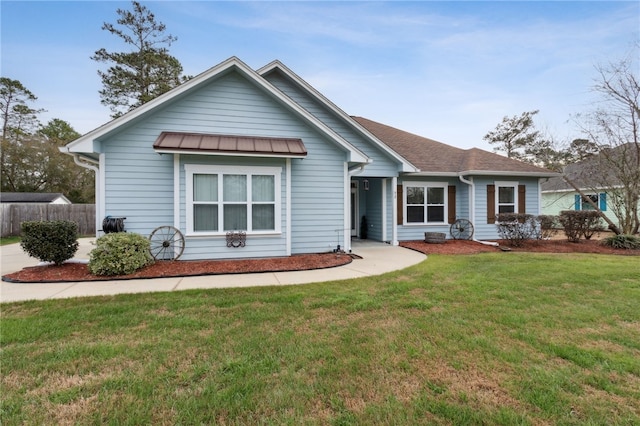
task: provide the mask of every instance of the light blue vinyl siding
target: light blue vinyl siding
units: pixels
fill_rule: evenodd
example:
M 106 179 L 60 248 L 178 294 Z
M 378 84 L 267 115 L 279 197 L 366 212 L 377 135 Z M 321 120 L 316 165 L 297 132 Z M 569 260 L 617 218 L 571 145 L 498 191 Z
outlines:
M 292 165 L 292 253 L 328 252 L 338 244 L 343 245 L 344 229 L 349 226 L 344 223 L 344 204 L 345 182 L 344 161 L 337 161 L 335 152 L 325 143 L 317 143 L 313 148 L 315 155 L 302 160 L 293 160 Z
M 162 131 L 301 138 L 309 153 L 305 159 L 291 159 L 292 222 L 292 253 L 328 252 L 337 245 L 338 231 L 344 228 L 345 161 L 347 157 L 344 149 L 318 132 L 294 113 L 237 73 L 232 71 L 196 91 L 146 115 L 118 133 L 112 134 L 100 142 L 105 154 L 106 168 L 106 211 L 108 215 L 127 217 L 126 224 L 127 230 L 147 235 L 157 226 L 174 224 L 174 172 L 173 155 L 155 153 L 152 148 L 154 142 Z M 186 231 L 185 183 L 184 164 L 257 165 L 283 166 L 282 181 L 282 235 L 248 237 L 247 246 L 242 249 L 227 249 L 225 239 L 218 237 L 188 237 L 183 258 L 190 259 L 281 256 L 286 254 L 286 198 L 285 189 L 286 181 L 285 160 L 193 155 L 182 155 L 180 162 L 180 229 Z
M 125 228 L 128 232 L 133 232 L 148 235 L 158 226 L 167 225 L 173 225 L 173 160 L 171 155 L 159 156 L 146 143 L 146 136 L 132 132 L 126 133 L 104 145 L 105 149 L 105 212 L 107 216 L 126 217 Z
M 288 79 L 277 72 L 271 72 L 265 78 L 271 83 L 305 109 L 332 129 L 350 143 L 371 158 L 373 162 L 365 167 L 364 171 L 358 174 L 358 177 L 393 177 L 398 175 L 400 163 L 382 150 L 368 141 L 362 136 L 354 131 L 352 127 L 315 99 L 305 92 L 301 90 Z
M 470 220 L 470 210 L 469 212 L 470 205 L 469 198 L 470 190 L 470 186 L 458 180 L 456 184 L 456 219 L 465 219 Z
M 520 185 L 524 184 L 526 186 L 525 203 L 525 213 L 536 215 L 540 214 L 538 186 L 538 179 L 515 177 L 492 177 L 482 176 L 474 178 L 476 185 L 476 220 L 474 221 L 476 238 L 483 240 L 494 240 L 499 239 L 496 225 L 487 223 L 487 185 L 493 184 L 497 181 L 503 182 L 505 181 L 516 182 Z

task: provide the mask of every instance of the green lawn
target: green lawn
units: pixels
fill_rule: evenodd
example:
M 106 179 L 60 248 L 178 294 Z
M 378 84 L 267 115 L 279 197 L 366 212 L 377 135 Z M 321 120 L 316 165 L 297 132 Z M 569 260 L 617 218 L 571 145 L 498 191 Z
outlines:
M 11 236 L 7 237 L 4 237 L 0 238 L 0 246 L 4 245 L 13 244 L 20 242 L 21 238 L 22 237 L 16 236 Z
M 470 256 L 435 256 L 412 268 L 378 277 L 303 286 L 177 292 L 3 304 L 1 324 L 1 424 L 16 424 L 387 424 L 391 425 L 438 424 L 640 424 L 640 257 L 490 253 Z

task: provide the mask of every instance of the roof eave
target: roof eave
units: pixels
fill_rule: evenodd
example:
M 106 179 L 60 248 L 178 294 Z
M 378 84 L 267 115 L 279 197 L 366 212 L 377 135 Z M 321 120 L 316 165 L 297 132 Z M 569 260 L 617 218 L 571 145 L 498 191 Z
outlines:
M 563 175 L 560 173 L 543 171 L 539 172 L 511 171 L 487 170 L 469 170 L 467 171 L 461 171 L 456 174 L 461 176 L 474 175 L 479 175 L 502 176 L 532 177 L 555 177 Z
M 532 177 L 554 177 L 560 174 L 550 173 L 526 172 L 504 171 L 485 171 L 469 170 L 471 171 L 454 172 L 450 171 L 446 172 L 428 171 L 422 171 L 411 173 L 406 173 L 405 176 L 413 176 L 436 177 L 440 176 L 449 177 L 453 177 L 475 175 L 505 176 Z

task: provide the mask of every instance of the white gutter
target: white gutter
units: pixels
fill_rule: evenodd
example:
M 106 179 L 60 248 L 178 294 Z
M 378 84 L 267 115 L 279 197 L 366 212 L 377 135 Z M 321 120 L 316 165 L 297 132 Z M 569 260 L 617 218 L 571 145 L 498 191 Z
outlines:
M 486 176 L 505 176 L 528 177 L 559 177 L 560 173 L 550 172 L 519 172 L 479 170 L 466 170 L 468 171 L 452 172 L 423 172 L 423 171 L 411 173 L 405 173 L 404 176 L 429 177 L 439 177 L 443 176 L 447 177 L 451 177 L 467 175 Z
M 459 175 L 459 180 L 464 183 L 470 186 L 469 204 L 470 220 L 471 223 L 474 228 L 474 234 L 472 237 L 472 241 L 482 244 L 497 247 L 500 245 L 494 242 L 482 241 L 475 238 L 475 184 L 472 176 L 468 180 L 463 177 L 463 175 Z
M 94 171 L 95 175 L 95 201 L 96 205 L 95 224 L 96 236 L 98 236 L 98 231 L 103 228 L 99 218 L 101 210 L 100 181 L 100 172 L 99 161 L 97 161 L 77 153 L 73 153 L 69 152 L 68 147 L 64 146 L 59 148 L 60 152 L 72 156 L 75 164 L 81 167 Z

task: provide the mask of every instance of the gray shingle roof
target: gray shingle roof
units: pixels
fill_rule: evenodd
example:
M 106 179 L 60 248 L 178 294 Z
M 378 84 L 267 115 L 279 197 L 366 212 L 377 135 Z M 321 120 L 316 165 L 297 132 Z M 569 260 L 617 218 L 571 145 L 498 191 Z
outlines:
M 436 173 L 459 174 L 467 172 L 477 172 L 491 174 L 503 174 L 508 173 L 538 176 L 547 176 L 556 175 L 552 171 L 525 163 L 476 148 L 465 150 L 401 130 L 361 117 L 351 117 L 380 140 L 417 167 L 424 173 Z
M 5 203 L 49 203 L 61 197 L 65 198 L 63 194 L 59 193 L 38 193 L 16 192 L 2 192 L 0 195 L 0 202 Z
M 633 143 L 628 143 L 604 150 L 600 153 L 592 156 L 580 162 L 565 166 L 564 172 L 567 177 L 580 188 L 589 189 L 602 188 L 622 184 L 617 173 L 621 173 L 628 181 L 631 172 L 635 170 L 638 171 L 636 175 L 640 178 L 640 171 L 638 165 L 640 162 L 640 147 Z M 541 187 L 543 191 L 572 191 L 575 189 L 570 185 L 561 177 L 554 177 L 542 183 Z

